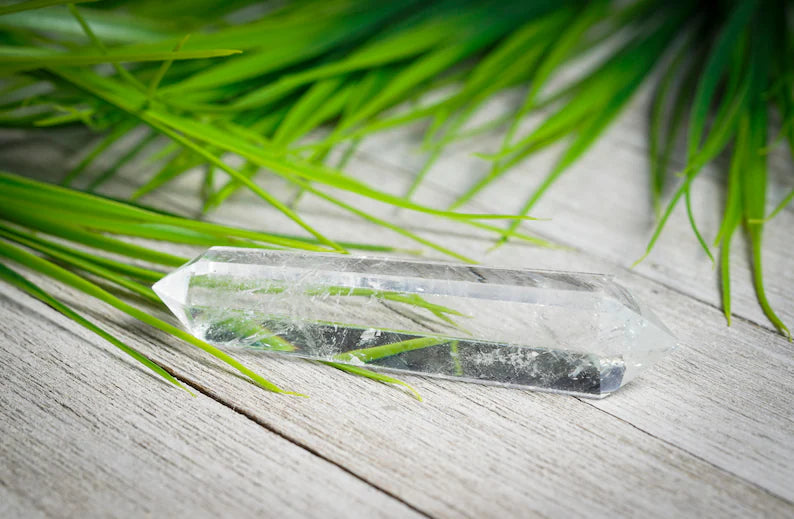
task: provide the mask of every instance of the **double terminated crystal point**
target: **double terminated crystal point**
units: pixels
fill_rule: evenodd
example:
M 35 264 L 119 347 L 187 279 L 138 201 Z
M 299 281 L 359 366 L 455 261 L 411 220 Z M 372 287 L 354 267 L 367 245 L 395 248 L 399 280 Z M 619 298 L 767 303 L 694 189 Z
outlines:
M 157 282 L 153 289 L 193 335 L 217 346 L 253 348 L 318 360 L 332 361 L 378 369 L 601 398 L 623 386 L 676 345 L 671 332 L 608 276 L 566 272 L 517 270 L 394 259 L 216 247 Z

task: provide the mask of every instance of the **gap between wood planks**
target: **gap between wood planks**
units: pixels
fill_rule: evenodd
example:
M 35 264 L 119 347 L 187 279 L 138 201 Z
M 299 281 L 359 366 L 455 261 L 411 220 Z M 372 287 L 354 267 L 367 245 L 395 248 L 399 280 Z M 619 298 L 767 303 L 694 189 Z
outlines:
M 626 424 L 639 431 L 657 440 L 671 448 L 678 450 L 712 467 L 717 470 L 727 473 L 738 479 L 747 483 L 771 497 L 779 499 L 790 505 L 794 506 L 794 501 L 788 499 L 773 492 L 769 489 L 732 471 L 715 464 L 715 463 L 681 446 L 674 444 L 667 440 L 651 433 L 615 414 L 600 408 L 592 402 L 576 396 L 574 398 L 585 404 L 590 406 L 621 422 Z
M 275 428 L 251 412 L 236 406 L 196 380 L 168 365 L 141 352 L 147 358 L 162 368 L 178 380 L 196 391 L 235 413 L 323 461 L 341 470 L 345 473 L 400 503 L 423 517 L 433 518 L 429 514 L 390 491 L 370 481 L 336 461 L 324 455 L 315 449 Z M 70 327 L 72 322 L 60 323 L 47 313 L 53 311 L 45 304 L 35 300 L 17 289 L 13 288 L 11 290 L 30 300 L 32 306 L 23 305 L 11 298 L 6 294 L 0 294 L 0 301 L 5 300 L 18 308 L 31 310 L 44 320 L 80 341 L 85 340 Z M 58 402 L 61 406 L 78 416 L 80 415 L 63 402 Z M 132 367 L 142 370 L 146 374 L 151 374 L 137 363 L 131 362 Z M 163 383 L 162 379 L 152 374 L 152 378 L 155 383 Z M 155 338 L 147 334 L 150 341 L 155 342 Z M 0 479 L 0 487 L 4 486 Z
M 719 306 L 692 295 L 686 293 L 673 287 L 661 280 L 657 280 L 649 277 L 643 274 L 638 271 L 629 269 L 614 260 L 605 259 L 603 255 L 588 253 L 586 256 L 600 259 L 603 263 L 617 266 L 622 272 L 628 272 L 647 282 L 651 286 L 663 287 L 670 291 L 688 299 L 704 305 L 709 308 L 714 309 L 720 308 Z M 607 416 L 617 418 L 622 422 L 631 424 L 633 428 L 639 431 L 650 438 L 656 439 L 668 446 L 674 447 L 675 450 L 700 461 L 705 461 L 703 457 L 694 455 L 690 450 L 664 440 L 642 428 L 635 425 L 607 411 L 605 411 L 593 404 L 588 402 L 582 402 L 598 409 Z M 711 462 L 706 461 L 706 464 L 710 466 L 718 469 L 718 471 L 732 476 L 743 482 L 748 483 L 753 487 L 763 489 L 765 494 L 774 496 L 790 504 L 791 502 L 759 485 L 746 477 L 737 476 L 735 472 L 724 468 Z M 304 211 L 305 214 L 320 215 L 318 214 L 331 215 L 334 219 L 356 221 L 356 219 L 314 209 L 310 206 L 308 210 Z M 750 324 L 763 331 L 765 335 L 771 334 L 776 336 L 776 334 L 764 326 L 759 325 L 756 320 L 737 316 L 737 318 L 743 322 Z M 456 235 L 463 236 L 478 242 L 487 242 L 488 240 L 479 237 L 475 237 L 461 233 L 455 233 Z M 238 411 L 228 399 L 220 399 L 219 403 Z M 406 227 L 425 230 L 431 233 L 435 232 L 421 226 L 421 221 L 419 225 L 406 225 Z M 255 422 L 260 425 L 265 427 L 267 422 L 255 419 L 255 414 L 251 413 Z M 394 172 L 397 168 L 394 165 L 390 164 L 385 168 Z M 287 439 L 305 449 L 306 447 L 287 438 Z M 184 199 L 180 199 L 180 206 L 184 207 Z M 358 478 L 370 484 L 367 480 L 356 476 Z M 573 248 L 575 250 L 581 253 L 581 249 Z M 162 196 L 167 196 L 167 190 Z M 382 489 L 373 485 L 377 489 L 382 491 Z M 446 230 L 444 234 L 450 234 Z M 267 210 L 272 212 L 272 208 Z M 439 234 L 436 230 L 435 234 Z
M 779 499 L 788 504 L 794 506 L 794 501 L 775 493 L 769 489 L 733 471 L 718 465 L 704 457 L 694 453 L 683 447 L 650 432 L 613 413 L 601 408 L 593 401 L 577 396 L 572 396 L 572 398 L 602 413 L 627 425 L 649 437 L 650 437 L 674 450 L 678 451 L 702 462 L 716 470 L 730 475 L 738 479 L 747 483 L 772 498 Z M 511 418 L 500 413 L 498 408 L 488 407 L 481 402 L 473 398 L 469 395 L 461 396 L 476 405 L 489 410 L 509 421 Z
M 174 368 L 154 359 L 151 359 L 179 380 L 204 395 L 260 426 L 321 459 L 336 466 L 357 479 L 405 505 L 417 513 L 427 517 L 433 516 L 395 494 L 329 457 L 325 456 L 321 452 L 277 428 L 258 416 L 253 412 L 235 405 L 230 400 L 211 390 L 199 382 Z M 715 470 L 735 478 L 773 498 L 778 499 L 789 505 L 794 505 L 792 501 L 771 491 L 755 482 L 728 469 L 714 463 L 703 457 L 693 453 L 687 449 L 662 438 L 610 412 L 600 408 L 594 403 L 581 398 L 573 398 L 580 403 L 591 407 L 605 416 L 629 425 L 634 429 L 646 436 L 655 440 L 678 452 L 704 463 Z M 136 337 L 147 341 L 152 347 L 161 341 L 147 330 L 138 329 L 136 333 Z M 474 404 L 497 414 L 508 420 L 510 418 L 500 414 L 498 409 L 487 406 L 468 395 L 461 395 L 466 399 Z M 84 312 L 90 314 L 94 317 L 98 315 L 90 308 L 86 308 Z M 42 310 L 35 310 L 46 319 L 51 320 Z M 431 379 L 426 379 L 432 386 L 442 387 Z M 65 327 L 59 326 L 71 334 L 76 335 L 73 331 Z M 115 328 L 122 326 L 114 323 Z
M 606 259 L 596 254 L 591 254 L 587 256 L 595 257 L 605 263 L 617 266 L 622 271 L 627 272 L 646 282 L 651 286 L 662 287 L 680 296 L 715 310 L 719 310 L 719 306 L 686 293 L 662 281 L 654 279 L 635 270 L 629 269 L 612 260 Z M 642 428 L 632 424 L 632 427 L 644 433 L 650 437 L 661 440 L 666 445 L 673 447 L 677 450 L 702 461 L 706 461 L 704 457 L 695 455 L 689 450 L 664 440 Z M 751 325 L 765 335 L 772 337 L 777 337 L 777 333 L 763 326 L 758 325 L 754 320 L 737 315 L 737 320 Z M 707 464 L 714 467 L 743 481 L 749 482 L 752 480 L 739 476 L 734 472 L 707 461 Z M 349 219 L 327 212 L 309 210 L 304 213 L 317 215 L 322 214 L 335 219 Z M 763 489 L 765 494 L 772 495 L 783 499 L 788 503 L 792 503 L 781 497 L 757 483 L 752 483 L 753 487 Z M 592 403 L 583 402 L 598 409 L 612 417 L 616 417 L 623 422 L 630 423 L 607 411 L 602 410 Z M 488 241 L 480 237 L 465 236 L 471 240 L 481 242 Z M 349 221 L 356 221 L 352 217 Z
M 202 384 L 150 358 L 182 383 L 186 384 L 197 391 L 274 434 L 330 464 L 334 465 L 346 473 L 401 503 L 415 512 L 425 517 L 432 518 L 432 516 L 394 493 L 371 481 L 345 466 L 326 456 L 314 448 L 279 430 L 254 414 L 250 411 L 240 408 Z M 290 398 L 289 394 L 283 397 Z

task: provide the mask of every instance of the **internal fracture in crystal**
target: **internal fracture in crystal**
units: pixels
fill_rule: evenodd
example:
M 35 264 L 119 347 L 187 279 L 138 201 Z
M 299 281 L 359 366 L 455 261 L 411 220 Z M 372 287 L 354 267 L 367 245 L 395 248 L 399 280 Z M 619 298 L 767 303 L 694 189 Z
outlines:
M 194 336 L 220 347 L 240 347 L 391 371 L 595 397 L 602 397 L 620 388 L 676 346 L 671 332 L 608 275 L 532 270 L 515 270 L 434 262 L 341 255 L 216 247 L 157 282 L 153 289 Z

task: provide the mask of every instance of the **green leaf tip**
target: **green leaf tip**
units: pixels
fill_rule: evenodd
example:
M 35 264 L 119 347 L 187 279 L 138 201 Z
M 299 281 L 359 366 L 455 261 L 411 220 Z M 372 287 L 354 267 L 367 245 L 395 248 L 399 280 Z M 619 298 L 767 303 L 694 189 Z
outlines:
M 399 379 L 358 366 L 336 362 L 324 361 L 322 363 L 348 373 L 370 379 L 378 381 L 382 383 L 400 386 L 404 388 L 417 400 L 422 402 L 423 400 L 419 392 L 415 390 L 412 386 Z

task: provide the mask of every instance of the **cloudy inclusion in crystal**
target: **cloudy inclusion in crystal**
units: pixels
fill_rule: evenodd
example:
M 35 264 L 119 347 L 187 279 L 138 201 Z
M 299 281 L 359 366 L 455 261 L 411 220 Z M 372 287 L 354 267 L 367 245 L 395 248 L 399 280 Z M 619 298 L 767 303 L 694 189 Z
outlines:
M 608 276 L 567 272 L 516 270 L 435 262 L 325 254 L 216 247 L 162 279 L 152 288 L 193 335 L 220 347 L 246 347 L 320 360 L 333 361 L 391 371 L 597 397 L 616 391 L 676 346 L 674 337 L 658 319 Z

